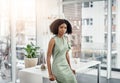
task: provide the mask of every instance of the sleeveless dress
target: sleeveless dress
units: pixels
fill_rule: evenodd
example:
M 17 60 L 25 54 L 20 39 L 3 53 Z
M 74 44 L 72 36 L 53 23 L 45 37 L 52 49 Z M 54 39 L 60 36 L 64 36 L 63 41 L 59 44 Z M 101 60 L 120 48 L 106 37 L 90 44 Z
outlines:
M 71 70 L 66 58 L 66 53 L 69 49 L 69 44 L 68 46 L 67 38 L 65 36 L 62 38 L 60 38 L 57 36 L 54 37 L 55 43 L 55 44 L 52 55 L 53 57 L 52 69 L 52 73 L 55 75 L 57 83 L 77 83 L 77 81 L 75 77 L 75 76 Z

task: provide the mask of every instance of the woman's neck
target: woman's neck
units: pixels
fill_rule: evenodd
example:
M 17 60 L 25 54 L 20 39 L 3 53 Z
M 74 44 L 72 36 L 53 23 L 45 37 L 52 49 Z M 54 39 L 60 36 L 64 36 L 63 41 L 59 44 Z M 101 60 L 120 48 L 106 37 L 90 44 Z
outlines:
M 60 38 L 61 38 L 65 35 L 58 35 L 60 34 L 56 35 Z

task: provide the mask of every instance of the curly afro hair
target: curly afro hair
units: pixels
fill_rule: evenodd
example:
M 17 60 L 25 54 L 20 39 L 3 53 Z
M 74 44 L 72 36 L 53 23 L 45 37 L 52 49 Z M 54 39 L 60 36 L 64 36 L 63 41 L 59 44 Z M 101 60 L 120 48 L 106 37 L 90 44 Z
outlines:
M 52 22 L 50 26 L 50 30 L 53 34 L 57 35 L 58 33 L 58 29 L 61 24 L 65 23 L 67 25 L 67 29 L 66 33 L 69 34 L 73 33 L 72 32 L 72 27 L 69 21 L 68 21 L 64 19 L 56 19 L 56 20 Z

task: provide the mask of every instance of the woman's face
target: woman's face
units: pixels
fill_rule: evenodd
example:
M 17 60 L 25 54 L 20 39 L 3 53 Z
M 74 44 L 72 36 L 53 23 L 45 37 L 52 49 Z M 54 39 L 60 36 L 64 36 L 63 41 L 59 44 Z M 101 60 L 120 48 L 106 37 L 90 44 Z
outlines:
M 65 32 L 66 34 L 67 26 L 64 22 L 63 24 L 61 24 L 58 28 L 58 35 L 64 35 Z

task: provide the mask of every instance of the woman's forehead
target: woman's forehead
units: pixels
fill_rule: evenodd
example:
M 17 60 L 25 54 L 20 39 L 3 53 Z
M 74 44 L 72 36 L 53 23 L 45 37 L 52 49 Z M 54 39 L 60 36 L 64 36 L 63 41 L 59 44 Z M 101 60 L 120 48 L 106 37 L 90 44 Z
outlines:
M 63 26 L 67 27 L 67 24 L 63 23 L 59 26 Z

